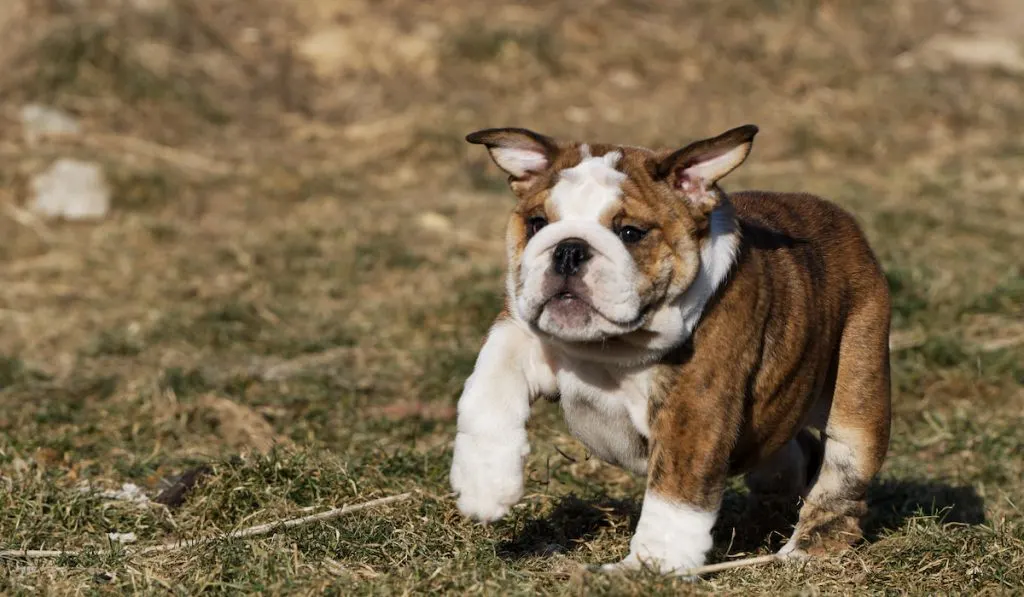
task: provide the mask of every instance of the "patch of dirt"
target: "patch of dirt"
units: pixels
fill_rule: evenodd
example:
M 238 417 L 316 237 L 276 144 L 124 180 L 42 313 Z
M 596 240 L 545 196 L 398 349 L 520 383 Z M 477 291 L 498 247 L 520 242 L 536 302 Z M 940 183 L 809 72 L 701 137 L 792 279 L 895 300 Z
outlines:
M 217 395 L 207 394 L 200 398 L 194 415 L 201 419 L 205 424 L 210 425 L 221 443 L 235 450 L 246 451 L 253 450 L 262 453 L 267 453 L 276 445 L 285 446 L 291 444 L 288 439 L 277 434 L 267 420 L 260 414 L 247 406 Z

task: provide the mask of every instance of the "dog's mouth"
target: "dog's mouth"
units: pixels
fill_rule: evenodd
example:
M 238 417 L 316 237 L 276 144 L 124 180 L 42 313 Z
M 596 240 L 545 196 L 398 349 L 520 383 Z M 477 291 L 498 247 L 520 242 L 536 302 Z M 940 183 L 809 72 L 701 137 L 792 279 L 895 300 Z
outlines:
M 638 329 L 645 323 L 649 309 L 643 308 L 634 319 L 623 320 L 610 317 L 594 304 L 586 294 L 567 288 L 563 288 L 552 294 L 544 303 L 541 309 L 541 313 L 545 312 L 563 328 L 573 329 L 588 326 L 595 317 L 617 328 L 615 335 L 629 333 Z
M 568 290 L 563 290 L 551 297 L 548 302 L 555 301 L 581 301 L 589 305 L 588 301 L 576 293 Z
M 600 312 L 585 298 L 581 294 L 568 290 L 561 290 L 552 295 L 544 304 L 542 308 L 560 317 L 565 316 L 572 318 L 587 316 L 594 314 L 600 315 Z

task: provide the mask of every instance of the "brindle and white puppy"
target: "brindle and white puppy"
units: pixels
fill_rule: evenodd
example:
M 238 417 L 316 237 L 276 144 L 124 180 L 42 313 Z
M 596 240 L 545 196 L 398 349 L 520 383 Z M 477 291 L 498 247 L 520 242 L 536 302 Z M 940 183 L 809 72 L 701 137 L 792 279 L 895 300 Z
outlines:
M 622 146 L 564 143 L 524 129 L 488 129 L 468 135 L 468 142 L 486 145 L 518 199 L 507 228 L 507 303 L 489 333 L 458 404 L 458 428 L 450 479 L 462 514 L 484 522 L 501 518 L 522 495 L 524 460 L 529 451 L 525 427 L 532 402 L 539 397 L 559 398 L 570 431 L 600 458 L 647 477 L 646 493 L 629 556 L 609 569 L 649 565 L 669 574 L 702 565 L 712 544 L 711 534 L 728 476 L 745 472 L 752 491 L 800 493 L 804 498 L 797 527 L 781 553 L 795 555 L 844 546 L 859 538 L 866 488 L 883 463 L 890 430 L 889 332 L 890 297 L 880 268 L 855 220 L 835 205 L 810 195 L 757 192 L 725 193 L 716 183 L 746 159 L 758 129 L 750 124 L 672 152 Z M 820 429 L 823 445 L 807 429 Z

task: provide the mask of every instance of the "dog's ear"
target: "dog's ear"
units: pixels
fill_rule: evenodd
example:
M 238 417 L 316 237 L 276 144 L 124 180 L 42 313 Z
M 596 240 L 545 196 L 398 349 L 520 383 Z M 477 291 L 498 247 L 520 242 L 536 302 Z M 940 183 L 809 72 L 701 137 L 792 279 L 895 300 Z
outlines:
M 550 168 L 558 151 L 557 143 L 553 139 L 526 129 L 518 128 L 497 128 L 477 131 L 466 136 L 466 142 L 485 145 L 495 163 L 515 180 L 523 181 Z
M 721 200 L 721 192 L 715 186 L 718 181 L 742 164 L 750 152 L 754 138 L 758 131 L 758 127 L 751 125 L 744 125 L 730 130 L 716 137 L 695 142 L 669 155 L 658 164 L 656 172 L 658 177 L 666 181 L 685 199 L 690 202 L 701 211 L 709 212 L 716 207 Z

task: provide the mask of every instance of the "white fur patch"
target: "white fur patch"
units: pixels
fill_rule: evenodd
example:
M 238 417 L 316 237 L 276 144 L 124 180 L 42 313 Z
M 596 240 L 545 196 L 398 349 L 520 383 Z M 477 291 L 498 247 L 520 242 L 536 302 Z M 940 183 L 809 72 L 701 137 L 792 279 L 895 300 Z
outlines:
M 849 480 L 843 471 L 857 471 L 858 463 L 855 450 L 851 443 L 833 435 L 829 435 L 828 430 L 826 430 L 823 459 L 818 476 L 808 495 L 808 500 L 814 502 L 819 496 L 830 496 L 843 493 Z
M 523 465 L 529 449 L 525 427 L 532 397 L 555 393 L 555 378 L 543 354 L 543 348 L 537 337 L 514 321 L 502 321 L 493 327 L 478 357 L 473 373 L 467 380 L 458 404 L 458 423 L 450 480 L 453 488 L 459 495 L 457 506 L 464 515 L 483 522 L 500 519 L 521 496 L 523 487 Z
M 611 365 L 579 361 L 563 357 L 557 362 L 557 378 L 561 404 L 569 429 L 590 451 L 603 460 L 614 463 L 639 475 L 647 474 L 646 450 L 641 447 L 644 438 L 649 438 L 648 407 L 655 379 L 655 370 L 650 368 L 627 369 Z
M 725 280 L 735 261 L 739 245 L 739 238 L 731 206 L 715 209 L 710 216 L 710 234 L 705 246 L 701 250 L 701 266 L 697 277 L 681 298 L 679 307 L 682 312 L 685 337 L 689 337 L 699 320 L 707 303 Z
M 685 504 L 677 503 L 649 491 L 645 496 L 638 525 L 630 544 L 630 553 L 622 562 L 605 566 L 606 570 L 639 568 L 645 566 L 656 569 L 663 574 L 681 574 L 690 569 L 704 565 L 707 552 L 711 549 L 713 542 L 711 531 L 717 516 L 717 512 L 699 510 Z
M 559 174 L 559 181 L 551 188 L 551 200 L 559 220 L 575 220 L 597 222 L 605 212 L 621 198 L 622 194 L 621 184 L 628 178 L 625 173 L 616 170 L 616 165 L 623 155 L 617 150 L 598 157 L 591 157 L 588 145 L 582 145 L 580 149 L 584 158 L 578 165 L 562 170 Z
M 797 548 L 800 540 L 799 536 L 794 533 L 787 542 L 777 553 L 778 556 L 799 560 L 807 556 L 806 551 Z
M 833 426 L 825 428 L 824 451 L 822 463 L 817 476 L 808 492 L 806 500 L 813 503 L 825 501 L 833 496 L 842 495 L 845 491 L 850 480 L 850 471 L 856 471 L 860 468 L 857 454 L 860 448 L 857 433 L 843 433 Z

